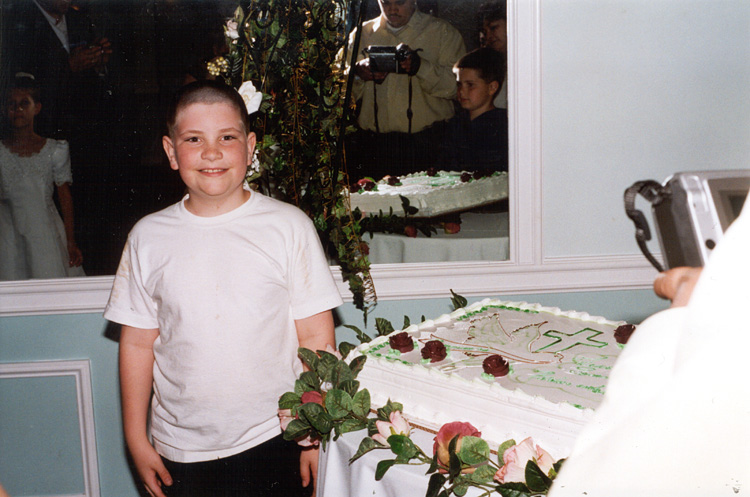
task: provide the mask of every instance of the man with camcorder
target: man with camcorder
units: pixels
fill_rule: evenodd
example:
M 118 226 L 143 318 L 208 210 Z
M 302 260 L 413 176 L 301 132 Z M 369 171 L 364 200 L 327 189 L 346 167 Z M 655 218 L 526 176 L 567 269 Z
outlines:
M 352 176 L 371 176 L 377 179 L 387 174 L 398 175 L 425 169 L 435 164 L 435 154 L 439 144 L 443 139 L 443 123 L 453 116 L 456 87 L 452 66 L 465 52 L 464 42 L 459 32 L 446 21 L 417 10 L 416 0 L 378 0 L 382 15 L 363 23 L 355 71 L 353 95 L 358 102 L 358 132 L 349 148 L 354 150 L 348 166 Z M 351 34 L 347 64 L 352 61 L 351 49 L 356 38 L 356 31 Z

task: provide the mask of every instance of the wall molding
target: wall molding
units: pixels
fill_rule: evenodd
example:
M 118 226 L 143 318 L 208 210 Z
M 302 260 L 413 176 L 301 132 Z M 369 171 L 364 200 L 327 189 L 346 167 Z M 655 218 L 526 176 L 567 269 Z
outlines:
M 100 497 L 100 490 L 93 403 L 93 396 L 91 383 L 90 364 L 88 360 L 71 360 L 67 361 L 51 361 L 8 363 L 0 363 L 0 379 L 19 378 L 63 377 L 70 376 L 74 378 L 76 389 L 76 399 L 80 433 L 84 489 L 83 494 L 68 497 Z

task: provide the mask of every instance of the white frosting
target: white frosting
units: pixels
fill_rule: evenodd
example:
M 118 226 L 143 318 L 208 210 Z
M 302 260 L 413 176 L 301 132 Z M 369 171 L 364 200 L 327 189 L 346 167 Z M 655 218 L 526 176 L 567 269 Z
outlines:
M 393 208 L 393 215 L 404 216 L 401 196 L 408 198 L 411 206 L 420 210 L 413 217 L 430 217 L 489 204 L 508 198 L 508 177 L 506 172 L 496 173 L 490 176 L 463 183 L 460 179 L 462 172 L 450 171 L 438 171 L 437 176 L 429 176 L 424 172 L 410 174 L 400 177 L 401 184 L 397 186 L 390 186 L 385 179 L 377 182 L 377 191 L 364 191 L 350 194 L 351 209 L 359 208 L 363 213 L 377 214 L 381 211 L 388 215 Z
M 511 437 L 519 441 L 529 436 L 556 457 L 567 457 L 575 438 L 601 401 L 610 369 L 621 349 L 615 342 L 613 334 L 619 323 L 580 312 L 567 312 L 534 304 L 486 299 L 467 307 L 360 345 L 350 357 L 363 354 L 368 358 L 358 377 L 362 386 L 370 391 L 373 405 L 383 405 L 390 399 L 404 404 L 404 414 L 418 424 L 436 430 L 446 422 L 467 420 L 482 432 L 483 438 L 498 445 Z M 482 376 L 482 360 L 496 353 L 508 359 L 511 369 L 508 375 L 492 380 Z M 447 358 L 437 363 L 424 362 L 419 351 L 425 342 L 436 338 L 450 346 Z M 392 350 L 388 344 L 390 335 L 406 331 L 420 345 L 413 351 L 401 354 Z

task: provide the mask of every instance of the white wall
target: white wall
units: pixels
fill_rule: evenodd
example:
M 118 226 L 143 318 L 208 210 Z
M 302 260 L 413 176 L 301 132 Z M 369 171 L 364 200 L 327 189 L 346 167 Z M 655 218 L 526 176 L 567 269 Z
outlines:
M 544 255 L 551 256 L 621 254 L 640 253 L 634 241 L 634 229 L 623 210 L 622 193 L 635 181 L 645 179 L 661 181 L 676 171 L 750 168 L 750 2 L 743 0 L 542 0 L 541 5 L 543 208 Z

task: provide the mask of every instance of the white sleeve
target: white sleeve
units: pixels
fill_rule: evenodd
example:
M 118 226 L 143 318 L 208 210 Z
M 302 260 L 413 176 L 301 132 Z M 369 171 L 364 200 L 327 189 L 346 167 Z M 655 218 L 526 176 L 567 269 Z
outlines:
M 141 266 L 135 246 L 134 238 L 131 233 L 126 244 L 114 281 L 109 300 L 104 312 L 104 317 L 111 321 L 138 328 L 149 329 L 159 328 L 156 304 L 145 288 Z
M 307 216 L 300 212 L 301 216 L 294 232 L 293 245 L 289 255 L 288 276 L 290 283 L 290 298 L 292 313 L 294 320 L 305 318 L 341 305 L 342 300 L 334 281 L 319 238 L 312 222 Z

